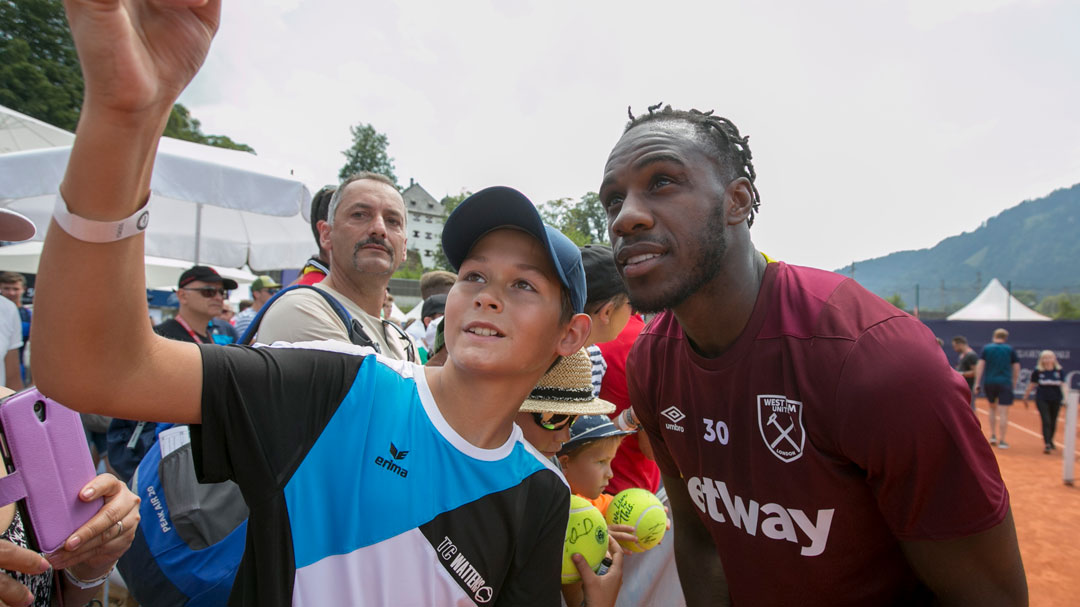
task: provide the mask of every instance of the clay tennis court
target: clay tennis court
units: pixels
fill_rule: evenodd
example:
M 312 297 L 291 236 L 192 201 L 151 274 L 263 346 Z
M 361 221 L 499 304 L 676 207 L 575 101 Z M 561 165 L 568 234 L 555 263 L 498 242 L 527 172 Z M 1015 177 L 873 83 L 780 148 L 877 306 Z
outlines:
M 1037 607 L 1071 607 L 1080 604 L 1080 478 L 1073 487 L 1063 485 L 1064 406 L 1060 415 L 1055 443 L 1058 449 L 1049 455 L 1044 454 L 1040 418 L 1033 401 L 1029 409 L 1019 399 L 1010 411 L 1010 426 L 1007 432 L 1008 450 L 993 449 L 1009 492 L 1021 551 L 1028 580 L 1030 604 Z M 977 402 L 978 416 L 984 432 L 988 437 L 988 405 L 983 398 Z M 1080 477 L 1080 461 L 1076 471 Z

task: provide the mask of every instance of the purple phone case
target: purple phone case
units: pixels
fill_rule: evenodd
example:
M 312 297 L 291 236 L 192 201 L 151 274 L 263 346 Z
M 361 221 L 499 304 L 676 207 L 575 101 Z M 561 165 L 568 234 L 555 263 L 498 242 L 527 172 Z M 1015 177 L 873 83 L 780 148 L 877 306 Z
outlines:
M 23 499 L 40 550 L 48 554 L 60 549 L 68 537 L 97 513 L 104 503 L 101 498 L 85 503 L 78 496 L 83 487 L 96 476 L 79 414 L 45 397 L 34 388 L 10 396 L 0 404 L 0 423 L 16 470 L 0 480 L 0 505 Z M 40 402 L 44 408 L 44 420 L 39 419 L 34 406 Z

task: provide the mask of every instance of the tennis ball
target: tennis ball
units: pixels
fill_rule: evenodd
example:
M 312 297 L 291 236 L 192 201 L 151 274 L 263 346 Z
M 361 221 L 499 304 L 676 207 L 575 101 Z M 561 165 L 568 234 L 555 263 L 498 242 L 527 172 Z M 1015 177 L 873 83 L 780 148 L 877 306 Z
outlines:
M 607 526 L 600 511 L 579 495 L 571 495 L 570 512 L 564 545 L 564 554 L 561 577 L 563 585 L 579 581 L 581 577 L 571 558 L 573 554 L 580 553 L 595 572 L 598 568 L 606 553 L 608 542 Z
M 638 541 L 629 543 L 619 543 L 625 548 L 634 552 L 643 552 L 655 546 L 662 540 L 667 528 L 667 518 L 666 513 L 659 499 L 646 489 L 631 488 L 618 493 L 609 504 L 605 518 L 608 525 L 628 525 L 633 527 Z

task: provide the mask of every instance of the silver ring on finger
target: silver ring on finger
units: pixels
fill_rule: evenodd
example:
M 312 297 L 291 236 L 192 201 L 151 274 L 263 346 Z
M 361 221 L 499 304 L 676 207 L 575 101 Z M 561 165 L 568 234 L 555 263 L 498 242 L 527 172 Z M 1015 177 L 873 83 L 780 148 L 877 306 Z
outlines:
M 118 520 L 117 523 L 116 523 L 119 529 L 118 536 L 122 535 L 124 531 L 124 527 L 122 521 L 123 520 Z

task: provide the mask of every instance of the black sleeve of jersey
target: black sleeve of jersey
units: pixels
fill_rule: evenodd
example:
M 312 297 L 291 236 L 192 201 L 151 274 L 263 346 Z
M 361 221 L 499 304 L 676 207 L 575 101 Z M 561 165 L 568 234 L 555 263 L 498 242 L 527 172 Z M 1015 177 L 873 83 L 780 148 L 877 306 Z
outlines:
M 563 550 L 568 522 L 570 494 L 566 486 L 553 474 L 541 473 L 551 478 L 550 500 L 536 500 L 525 507 L 531 511 L 526 519 L 536 521 L 535 538 L 531 545 L 532 549 L 522 558 L 523 549 L 518 551 L 513 568 L 497 601 L 497 606 L 557 606 L 561 604 L 561 573 Z M 528 547 L 531 543 L 522 538 L 521 547 Z
M 364 357 L 309 349 L 275 348 L 252 348 L 241 346 L 200 346 L 203 362 L 202 425 L 191 426 L 195 466 L 200 482 L 236 481 L 251 507 L 284 485 L 334 413 L 350 388 Z

